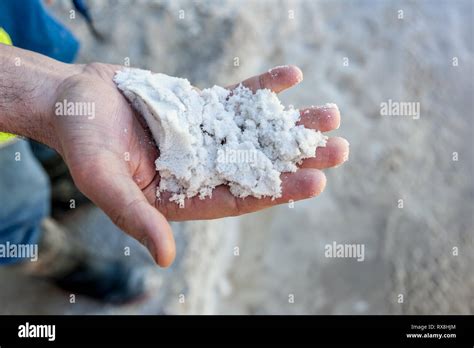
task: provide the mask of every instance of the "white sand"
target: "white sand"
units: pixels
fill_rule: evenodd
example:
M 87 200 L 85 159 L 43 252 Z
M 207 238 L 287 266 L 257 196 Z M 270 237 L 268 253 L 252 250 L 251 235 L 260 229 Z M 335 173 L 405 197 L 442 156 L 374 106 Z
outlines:
M 160 151 L 160 155 L 155 162 L 161 177 L 157 195 L 165 191 L 173 193 L 170 199 L 184 206 L 184 200 L 198 195 L 202 199 L 211 195 L 216 186 L 227 184 L 233 196 L 242 197 L 253 196 L 259 198 L 266 196 L 276 198 L 281 196 L 281 184 L 280 173 L 285 172 L 295 172 L 298 164 L 305 158 L 314 157 L 318 146 L 325 146 L 327 138 L 318 131 L 295 125 L 300 116 L 299 110 L 293 108 L 285 109 L 275 94 L 267 89 L 259 90 L 255 93 L 241 85 L 232 91 L 217 86 L 199 91 L 192 87 L 188 80 L 138 69 L 127 69 L 117 73 L 114 79 L 118 87 L 132 103 L 135 109 L 143 115 L 148 124 Z

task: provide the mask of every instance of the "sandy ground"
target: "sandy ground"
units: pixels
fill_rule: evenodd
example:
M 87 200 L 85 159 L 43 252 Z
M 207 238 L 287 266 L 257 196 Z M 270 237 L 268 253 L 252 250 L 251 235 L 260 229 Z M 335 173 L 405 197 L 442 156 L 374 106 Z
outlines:
M 102 1 L 93 1 L 93 10 L 99 28 L 110 36 L 107 45 L 93 41 L 80 18 L 69 19 L 69 2 L 57 1 L 54 10 L 82 41 L 81 62 L 100 61 L 136 66 L 188 78 L 199 87 L 215 84 L 230 84 L 280 64 L 296 64 L 302 68 L 305 78 L 301 85 L 283 94 L 284 102 L 298 106 L 336 102 L 343 116 L 342 127 L 333 133 L 346 137 L 351 144 L 350 160 L 343 167 L 327 170 L 328 184 L 324 193 L 317 198 L 234 219 L 176 224 L 179 254 L 175 265 L 170 270 L 155 270 L 140 246 L 116 230 L 102 213 L 95 209 L 73 212 L 65 222 L 95 249 L 117 256 L 126 244 L 132 246 L 131 262 L 150 270 L 150 281 L 156 289 L 146 303 L 120 308 L 105 307 L 84 299 L 72 307 L 66 300 L 66 295 L 44 284 L 1 270 L 0 305 L 1 313 L 179 313 L 402 314 L 449 314 L 474 312 L 473 143 L 473 1 L 244 1 L 237 2 L 197 1 Z M 333 242 L 364 244 L 365 260 L 325 258 L 324 246 Z M 380 115 L 380 104 L 389 101 L 420 102 L 421 118 Z M 177 301 L 181 293 L 187 297 L 184 304 Z M 453 161 L 453 152 L 458 153 L 458 161 Z M 403 208 L 397 207 L 402 198 Z

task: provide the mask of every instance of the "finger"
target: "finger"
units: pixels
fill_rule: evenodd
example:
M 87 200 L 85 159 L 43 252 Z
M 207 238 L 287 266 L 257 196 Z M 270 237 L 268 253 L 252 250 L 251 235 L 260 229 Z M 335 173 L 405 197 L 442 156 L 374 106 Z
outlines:
M 75 175 L 75 181 L 79 188 L 99 207 L 107 214 L 118 227 L 139 241 L 147 247 L 155 260 L 159 265 L 164 267 L 168 266 L 173 262 L 175 255 L 175 244 L 170 225 L 162 214 L 149 203 L 140 189 L 125 169 L 114 169 L 114 162 L 106 159 L 84 178 L 84 174 Z M 105 169 L 104 163 L 108 164 Z M 89 178 L 93 176 L 93 181 Z
M 298 67 L 291 65 L 282 66 L 276 67 L 260 75 L 252 77 L 241 82 L 246 87 L 255 92 L 259 89 L 269 89 L 276 93 L 278 93 L 297 84 L 303 80 L 303 73 Z M 235 89 L 240 83 L 228 87 L 228 89 Z
M 180 208 L 175 202 L 169 202 L 170 193 L 163 193 L 160 201 L 157 201 L 157 208 L 170 220 L 191 220 L 212 219 L 230 216 L 235 216 L 248 213 L 253 212 L 279 204 L 287 203 L 292 200 L 296 201 L 316 196 L 322 192 L 326 184 L 326 178 L 323 172 L 315 169 L 301 169 L 294 173 L 284 173 L 281 175 L 282 183 L 282 197 L 273 200 L 269 197 L 259 199 L 254 197 L 238 198 L 231 194 L 228 187 L 224 185 L 218 187 L 212 192 L 212 197 L 208 197 L 202 200 L 197 196 L 190 199 L 186 199 L 184 208 Z
M 316 150 L 316 156 L 314 157 L 305 159 L 300 166 L 302 168 L 307 168 L 324 169 L 340 165 L 341 164 L 348 160 L 349 152 L 349 143 L 344 138 L 338 137 L 332 137 L 328 139 L 325 147 L 318 147 Z
M 302 125 L 307 128 L 318 130 L 322 132 L 331 131 L 339 128 L 340 124 L 340 113 L 338 108 L 336 104 L 325 104 L 327 105 L 300 109 L 300 119 L 297 124 Z

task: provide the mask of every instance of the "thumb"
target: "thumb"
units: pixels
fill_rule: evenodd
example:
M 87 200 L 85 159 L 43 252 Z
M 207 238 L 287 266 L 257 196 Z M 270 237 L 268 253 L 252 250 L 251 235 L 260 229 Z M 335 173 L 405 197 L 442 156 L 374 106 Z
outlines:
M 171 228 L 165 217 L 155 208 L 150 204 L 140 189 L 128 173 L 117 173 L 111 172 L 110 168 L 101 170 L 96 168 L 92 180 L 89 173 L 85 181 L 80 178 L 74 178 L 79 189 L 85 194 L 99 207 L 107 214 L 118 227 L 139 241 L 148 248 L 156 263 L 163 267 L 169 266 L 173 261 L 175 257 L 175 243 Z

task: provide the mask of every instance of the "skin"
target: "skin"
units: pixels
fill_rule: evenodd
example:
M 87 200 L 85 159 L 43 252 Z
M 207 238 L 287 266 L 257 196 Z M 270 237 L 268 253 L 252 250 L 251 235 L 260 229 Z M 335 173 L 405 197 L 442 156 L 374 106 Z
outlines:
M 331 136 L 325 148 L 318 148 L 316 157 L 304 161 L 296 173 L 282 173 L 282 197 L 274 200 L 270 198 L 258 199 L 251 197 L 240 199 L 233 196 L 225 185 L 215 189 L 211 198 L 201 200 L 197 197 L 186 200 L 184 209 L 168 199 L 169 195 L 163 194 L 161 201 L 156 198 L 156 188 L 160 179 L 155 169 L 154 161 L 159 154 L 142 118 L 134 113 L 131 107 L 112 81 L 115 72 L 123 67 L 97 63 L 85 65 L 67 65 L 28 51 L 0 45 L 0 74 L 3 78 L 0 84 L 0 131 L 10 132 L 40 141 L 55 149 L 64 159 L 78 188 L 109 216 L 118 227 L 144 244 L 161 267 L 169 266 L 175 258 L 175 243 L 169 221 L 179 221 L 203 219 L 213 219 L 250 213 L 276 205 L 309 198 L 319 195 L 326 185 L 326 177 L 321 170 L 339 165 L 348 159 L 349 147 L 347 140 Z M 241 82 L 254 91 L 261 88 L 267 88 L 279 93 L 301 82 L 303 77 L 300 69 L 293 66 L 277 68 Z M 299 123 L 307 127 L 325 132 L 337 129 L 341 123 L 338 108 L 311 107 L 302 109 Z M 95 117 L 57 116 L 54 112 L 54 105 L 65 100 L 69 102 L 93 102 L 95 106 Z M 20 67 L 13 65 L 18 56 L 23 63 Z

